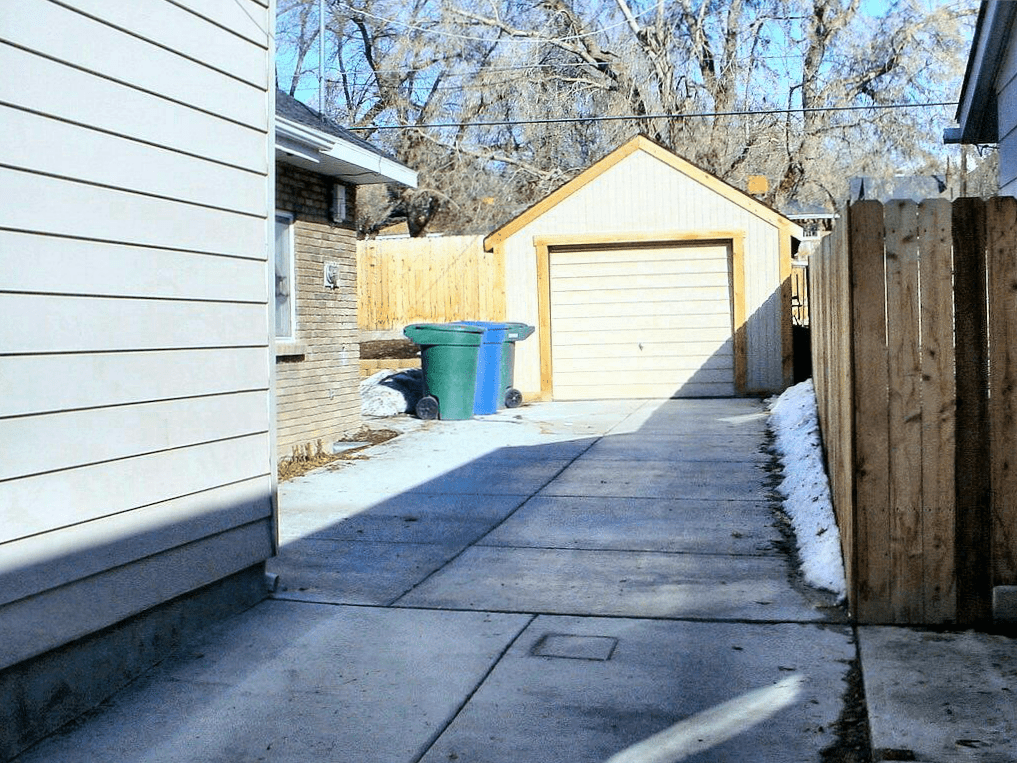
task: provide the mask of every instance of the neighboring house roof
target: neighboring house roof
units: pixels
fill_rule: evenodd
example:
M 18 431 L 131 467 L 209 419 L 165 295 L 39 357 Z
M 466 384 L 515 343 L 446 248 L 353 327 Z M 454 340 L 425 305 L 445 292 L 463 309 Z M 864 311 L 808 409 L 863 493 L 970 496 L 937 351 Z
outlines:
M 828 210 L 823 205 L 791 200 L 783 206 L 783 214 L 791 220 L 808 219 L 834 219 L 839 218 L 837 214 Z
M 998 107 L 995 83 L 1005 56 L 1017 9 L 1017 3 L 1007 2 L 990 2 L 983 0 L 980 8 L 956 115 L 958 127 L 945 129 L 943 137 L 945 143 L 957 143 L 970 144 L 998 142 Z
M 684 159 L 645 135 L 639 134 L 545 197 L 534 204 L 485 238 L 483 247 L 489 251 L 537 218 L 637 151 L 644 151 L 680 172 L 716 192 L 760 218 L 778 227 L 785 228 L 796 238 L 801 239 L 803 235 L 801 228 L 795 223 L 769 206 Z
M 356 184 L 387 183 L 392 182 L 413 187 L 417 186 L 417 172 L 394 158 L 280 90 L 276 91 L 276 160 Z
M 893 199 L 908 199 L 918 202 L 928 199 L 940 197 L 948 192 L 948 187 L 944 178 L 933 175 L 926 176 L 897 176 L 889 178 L 863 177 L 854 177 L 849 180 L 849 191 L 850 201 L 867 200 L 876 200 L 884 203 Z

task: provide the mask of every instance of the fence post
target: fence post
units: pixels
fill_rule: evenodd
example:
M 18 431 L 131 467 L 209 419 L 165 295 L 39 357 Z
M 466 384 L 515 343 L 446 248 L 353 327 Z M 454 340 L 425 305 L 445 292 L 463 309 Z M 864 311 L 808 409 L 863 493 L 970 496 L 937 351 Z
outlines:
M 954 201 L 953 228 L 955 282 L 954 301 L 955 327 L 957 418 L 955 468 L 955 561 L 957 580 L 957 623 L 966 627 L 987 623 L 991 616 L 991 540 L 989 435 L 987 401 L 986 253 L 985 203 L 980 199 L 965 198 Z

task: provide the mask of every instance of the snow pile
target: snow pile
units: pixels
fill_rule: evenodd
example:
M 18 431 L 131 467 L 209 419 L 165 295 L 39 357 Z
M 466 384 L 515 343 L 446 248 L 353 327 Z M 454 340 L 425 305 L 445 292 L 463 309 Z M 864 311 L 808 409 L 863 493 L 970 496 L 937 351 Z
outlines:
M 366 416 L 381 417 L 390 417 L 413 411 L 422 394 L 422 372 L 418 367 L 396 371 L 382 370 L 360 382 L 361 406 L 362 414 Z
M 808 380 L 786 390 L 782 395 L 770 401 L 770 426 L 775 436 L 775 445 L 783 467 L 784 478 L 778 489 L 784 499 L 783 509 L 790 519 L 796 536 L 805 581 L 813 586 L 831 591 L 842 600 L 847 596 L 840 540 L 824 466 L 813 382 Z

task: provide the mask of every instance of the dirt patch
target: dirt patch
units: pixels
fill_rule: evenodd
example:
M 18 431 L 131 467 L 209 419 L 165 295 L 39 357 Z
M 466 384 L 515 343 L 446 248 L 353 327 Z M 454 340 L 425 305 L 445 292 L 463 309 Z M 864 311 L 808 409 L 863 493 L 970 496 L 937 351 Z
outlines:
M 871 763 L 872 759 L 869 728 L 862 673 L 859 659 L 856 657 L 852 662 L 846 680 L 847 686 L 843 699 L 844 705 L 840 716 L 835 727 L 836 741 L 821 753 L 823 763 Z M 913 754 L 911 758 L 895 758 L 883 756 L 884 760 L 914 760 Z
M 360 443 L 364 444 L 335 453 L 327 452 L 323 449 L 321 441 L 298 450 L 292 457 L 280 461 L 278 469 L 278 481 L 283 482 L 303 475 L 318 468 L 337 461 L 360 458 L 363 451 L 374 445 L 382 443 L 397 437 L 400 433 L 394 430 L 380 429 L 371 429 L 366 427 L 353 434 L 345 437 L 339 442 Z
M 783 469 L 779 455 L 774 446 L 773 432 L 768 427 L 762 451 L 771 457 L 765 468 L 768 473 L 767 485 L 772 510 L 783 539 L 774 545 L 789 559 L 789 580 L 792 586 L 822 612 L 830 623 L 845 624 L 851 621 L 846 602 L 838 604 L 834 595 L 826 591 L 814 588 L 805 582 L 797 542 L 791 521 L 783 509 L 783 500 L 777 489 L 783 478 Z M 842 699 L 842 710 L 834 727 L 835 741 L 821 752 L 822 763 L 873 763 L 867 709 L 860 660 L 857 652 L 845 677 L 846 686 Z M 852 628 L 857 650 L 857 631 Z
M 392 340 L 383 340 L 360 342 L 360 359 L 365 360 L 377 359 L 381 360 L 396 359 L 411 359 L 419 357 L 420 348 L 416 343 L 403 339 L 396 339 Z
M 842 624 L 851 622 L 846 602 L 838 604 L 837 597 L 832 593 L 809 585 L 805 580 L 795 532 L 790 518 L 783 509 L 783 499 L 779 492 L 779 486 L 783 479 L 783 468 L 781 464 L 780 457 L 773 444 L 773 433 L 768 428 L 761 451 L 770 457 L 769 462 L 762 468 L 768 473 L 766 481 L 770 506 L 774 517 L 774 523 L 781 535 L 781 540 L 774 542 L 773 547 L 784 555 L 788 561 L 788 579 L 793 588 L 804 597 L 819 611 L 823 613 L 828 622 Z

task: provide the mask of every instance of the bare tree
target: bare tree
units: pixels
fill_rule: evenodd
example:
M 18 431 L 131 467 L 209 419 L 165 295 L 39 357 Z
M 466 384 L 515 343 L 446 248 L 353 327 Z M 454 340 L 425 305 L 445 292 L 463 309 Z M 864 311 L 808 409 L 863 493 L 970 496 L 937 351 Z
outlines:
M 397 209 L 426 226 L 432 217 L 446 229 L 485 230 L 517 213 L 636 132 L 644 133 L 728 181 L 741 186 L 749 174 L 765 174 L 772 182 L 768 200 L 778 207 L 791 200 L 828 203 L 844 196 L 849 175 L 919 170 L 943 160 L 938 136 L 950 110 L 880 108 L 898 103 L 951 100 L 958 92 L 975 0 L 964 0 L 930 10 L 915 0 L 899 0 L 875 17 L 857 0 L 481 0 L 413 0 L 329 0 L 328 114 L 349 125 L 367 128 L 363 134 L 421 172 L 421 188 L 414 193 L 382 194 L 366 208 L 365 228 Z M 316 31 L 309 8 L 318 0 L 290 0 L 280 18 L 280 42 L 297 83 Z

